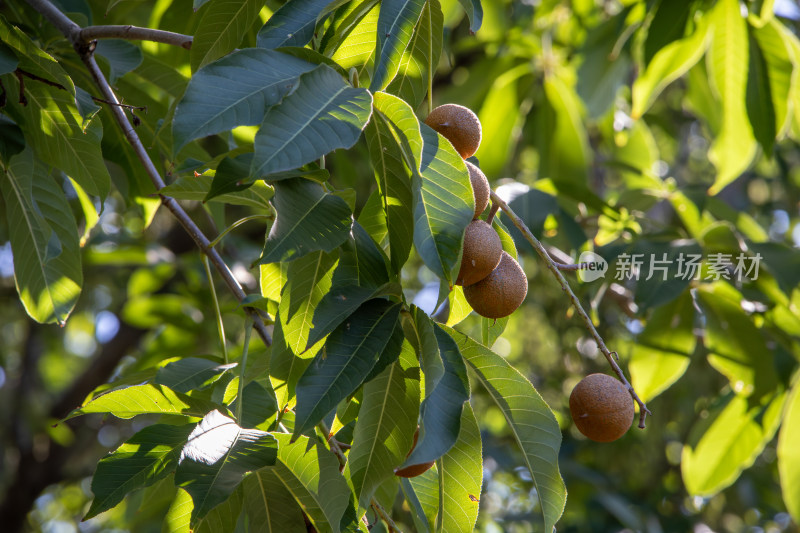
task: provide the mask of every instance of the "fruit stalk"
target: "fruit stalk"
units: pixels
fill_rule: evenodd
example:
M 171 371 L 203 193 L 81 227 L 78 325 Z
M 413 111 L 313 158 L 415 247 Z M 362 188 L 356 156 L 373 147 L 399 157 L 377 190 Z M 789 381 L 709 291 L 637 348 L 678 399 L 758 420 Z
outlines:
M 560 269 L 539 240 L 535 237 L 527 226 L 513 210 L 495 192 L 491 190 L 491 199 L 493 206 L 497 205 L 506 214 L 534 248 L 558 281 L 562 289 L 569 297 L 572 304 L 601 351 L 634 400 L 639 406 L 639 428 L 645 428 L 645 422 L 647 414 L 652 414 L 638 395 L 615 360 L 616 353 L 609 350 L 604 341 L 596 329 L 591 319 L 580 303 Z

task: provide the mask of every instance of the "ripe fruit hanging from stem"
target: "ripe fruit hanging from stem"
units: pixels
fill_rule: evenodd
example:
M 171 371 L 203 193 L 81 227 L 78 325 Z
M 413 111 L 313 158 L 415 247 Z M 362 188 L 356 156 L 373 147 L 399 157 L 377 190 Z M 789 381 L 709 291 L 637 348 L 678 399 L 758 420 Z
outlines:
M 570 395 L 569 403 L 572 419 L 581 433 L 592 440 L 600 442 L 611 442 L 623 436 L 631 426 L 634 415 L 633 399 L 627 389 L 618 379 L 605 374 L 595 373 L 586 377 L 577 384 Z
M 486 208 L 489 202 L 490 194 L 490 186 L 487 178 L 483 172 L 476 166 L 467 160 L 466 165 L 468 169 L 476 207 L 473 218 L 477 218 Z
M 527 279 L 524 272 L 516 260 L 503 250 L 498 266 L 485 278 L 475 284 L 464 287 L 464 295 L 468 303 L 478 314 L 487 318 L 502 318 L 511 314 L 519 307 L 524 300 L 527 293 Z
M 434 109 L 425 119 L 426 124 L 448 139 L 458 153 L 465 159 L 473 155 L 477 150 L 481 141 L 481 125 L 477 115 L 468 108 L 455 104 L 444 104 Z
M 471 222 L 467 227 L 465 232 L 461 265 L 456 281 L 456 285 L 469 286 L 486 278 L 497 266 L 501 260 L 502 244 L 495 230 L 485 221 L 478 219 Z

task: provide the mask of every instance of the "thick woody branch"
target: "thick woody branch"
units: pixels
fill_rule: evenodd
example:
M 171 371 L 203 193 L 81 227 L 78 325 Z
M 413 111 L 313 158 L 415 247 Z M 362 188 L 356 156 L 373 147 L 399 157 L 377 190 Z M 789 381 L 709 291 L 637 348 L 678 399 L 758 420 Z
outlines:
M 187 49 L 191 49 L 193 37 L 186 35 L 162 30 L 146 28 L 129 25 L 99 25 L 97 26 L 89 26 L 80 30 L 79 39 L 85 41 L 100 39 L 117 38 L 131 40 L 144 40 L 173 45 Z
M 36 9 L 65 35 L 71 42 L 84 63 L 105 100 L 111 104 L 110 111 L 157 190 L 163 189 L 165 183 L 123 110 L 119 105 L 119 101 L 96 62 L 92 54 L 93 47 L 81 38 L 81 28 L 69 19 L 47 0 L 28 0 L 29 4 Z M 227 265 L 208 239 L 175 199 L 160 194 L 162 203 L 177 219 L 203 253 L 207 255 L 210 261 L 222 277 L 232 294 L 240 301 L 247 296 Z M 271 345 L 272 340 L 260 313 L 252 307 L 244 307 L 247 314 L 254 319 L 254 325 L 260 337 L 266 345 Z
M 609 350 L 604 341 L 597 331 L 590 317 L 583 308 L 578 298 L 572 290 L 568 282 L 562 273 L 560 267 L 551 257 L 540 241 L 535 237 L 527 226 L 511 208 L 492 190 L 491 197 L 493 204 L 498 206 L 511 219 L 513 223 L 523 234 L 528 242 L 532 245 L 553 275 L 555 276 L 563 291 L 569 296 L 570 300 L 579 316 L 616 374 L 626 387 L 634 400 L 640 407 L 639 427 L 644 428 L 647 414 L 652 414 L 647 408 L 645 404 L 639 397 L 619 366 L 616 360 L 616 353 Z

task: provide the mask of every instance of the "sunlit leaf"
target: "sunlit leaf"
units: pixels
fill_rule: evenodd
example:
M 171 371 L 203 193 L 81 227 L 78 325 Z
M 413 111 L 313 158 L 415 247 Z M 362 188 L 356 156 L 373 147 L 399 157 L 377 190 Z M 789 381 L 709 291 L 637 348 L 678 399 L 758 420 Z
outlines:
M 45 79 L 58 83 L 71 94 L 75 95 L 75 87 L 70 77 L 53 57 L 37 46 L 22 30 L 8 23 L 4 17 L 0 17 L 0 40 L 17 58 L 19 68 Z M 16 101 L 9 96 L 9 101 Z M 6 71 L 11 73 L 14 68 Z
M 439 476 L 435 463 L 434 466 L 420 475 L 412 478 L 401 478 L 401 487 L 408 503 L 413 510 L 412 517 L 419 532 L 435 532 L 436 520 L 439 508 Z
M 425 0 L 383 0 L 381 4 L 377 27 L 377 59 L 375 69 L 370 85 L 370 90 L 374 92 L 385 89 L 398 72 L 403 54 L 411 40 L 414 29 L 421 15 L 425 4 Z
M 481 0 L 459 0 L 465 11 L 470 21 L 470 31 L 474 33 L 478 31 L 482 25 L 483 15 L 483 9 L 481 4 Z
M 780 474 L 780 483 L 784 502 L 788 511 L 796 522 L 800 522 L 800 448 L 797 444 L 800 437 L 800 387 L 796 382 L 790 393 L 778 438 L 777 452 L 778 460 L 778 470 Z
M 210 386 L 220 378 L 227 371 L 237 366 L 235 363 L 223 364 L 207 359 L 192 357 L 187 357 L 168 364 L 158 370 L 155 383 L 160 385 L 164 385 L 177 392 L 187 393 L 193 390 L 201 390 Z
M 478 514 L 483 477 L 482 446 L 479 426 L 471 406 L 468 402 L 464 407 L 458 439 L 454 445 L 439 461 L 439 480 L 440 510 L 437 522 L 436 530 L 440 532 L 461 532 L 468 533 L 473 531 Z
M 126 419 L 142 414 L 180 414 L 195 417 L 203 417 L 217 407 L 213 403 L 197 398 L 193 398 L 173 391 L 161 385 L 145 384 L 131 386 L 113 390 L 96 397 L 80 407 L 71 412 L 67 419 L 82 415 L 94 413 L 107 413 L 117 417 Z
M 190 64 L 193 72 L 236 49 L 257 18 L 258 13 L 263 6 L 263 2 L 256 0 L 213 0 L 208 6 L 203 9 L 202 16 L 193 37 L 190 53 Z
M 341 0 L 289 0 L 276 11 L 259 31 L 257 38 L 257 45 L 262 48 L 275 48 L 285 46 L 295 46 L 300 47 L 304 46 L 312 39 L 317 21 L 323 17 L 338 4 L 342 4 Z
M 358 77 L 360 86 L 368 86 L 375 60 L 376 46 L 376 37 L 380 8 L 379 0 L 363 0 L 358 4 L 352 3 L 353 9 L 340 24 L 336 26 L 335 35 L 326 51 L 339 64 L 348 71 L 354 68 Z
M 284 533 L 292 531 L 302 531 L 305 527 L 302 509 L 286 486 L 282 484 L 272 469 L 263 469 L 246 477 L 242 485 L 244 489 L 244 508 L 250 523 L 250 531 L 264 533 Z

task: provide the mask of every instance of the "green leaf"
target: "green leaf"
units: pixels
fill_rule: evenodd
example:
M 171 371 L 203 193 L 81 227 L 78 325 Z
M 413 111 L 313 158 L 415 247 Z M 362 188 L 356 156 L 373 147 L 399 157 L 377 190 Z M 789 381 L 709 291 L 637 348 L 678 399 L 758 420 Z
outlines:
M 289 490 L 281 482 L 272 469 L 266 468 L 246 477 L 242 485 L 244 489 L 244 508 L 250 523 L 251 531 L 269 533 L 283 533 L 304 530 L 305 526 L 302 509 Z
M 0 41 L 17 56 L 19 68 L 45 79 L 57 83 L 66 89 L 71 95 L 75 95 L 75 88 L 72 80 L 57 61 L 38 46 L 19 28 L 8 23 L 4 17 L 0 16 Z M 13 102 L 19 101 L 8 95 L 8 101 Z
M 255 126 L 262 123 L 266 110 L 280 101 L 296 87 L 300 75 L 313 69 L 317 66 L 272 50 L 254 49 L 242 49 L 199 69 L 192 77 L 183 96 L 177 105 L 172 126 L 175 154 L 192 140 L 245 125 Z
M 703 311 L 706 321 L 704 341 L 706 347 L 709 351 L 708 360 L 711 365 L 730 380 L 731 386 L 735 392 L 745 395 L 755 394 L 757 397 L 774 389 L 778 382 L 773 362 L 773 351 L 768 348 L 761 330 L 754 324 L 753 319 L 746 314 L 741 304 L 743 297 L 736 289 L 724 282 L 703 285 L 697 292 L 698 303 Z
M 335 36 L 330 41 L 331 45 L 326 50 L 326 54 L 331 54 L 332 59 L 348 71 L 355 69 L 358 76 L 360 86 L 368 86 L 371 75 L 371 69 L 374 65 L 376 49 L 376 36 L 380 7 L 380 3 L 376 0 L 364 0 L 360 4 L 352 3 L 353 10 L 335 30 Z
M 439 513 L 436 528 L 437 532 L 460 532 L 469 533 L 473 531 L 477 520 L 483 476 L 482 449 L 480 430 L 471 406 L 467 402 L 463 411 L 458 439 L 452 448 L 439 461 Z
M 212 403 L 198 398 L 194 398 L 175 392 L 168 388 L 160 385 L 146 384 L 131 386 L 110 391 L 94 398 L 81 407 L 74 410 L 67 416 L 66 420 L 82 415 L 97 413 L 107 413 L 120 418 L 127 419 L 142 414 L 175 414 L 201 418 L 217 407 Z
M 298 382 L 296 387 L 297 401 L 294 438 L 312 428 L 330 412 L 334 409 L 339 402 L 355 391 L 375 364 L 393 332 L 399 316 L 400 306 L 382 299 L 376 299 L 367 302 L 329 335 L 322 352 L 318 353 Z
M 417 426 L 417 415 L 419 408 L 420 387 L 417 362 L 413 349 L 407 341 L 403 341 L 403 345 L 399 360 L 384 370 L 364 387 L 362 407 L 357 420 L 345 474 L 352 482 L 361 507 L 368 508 L 374 492 L 383 482 L 394 477 L 393 470 L 402 463 L 412 443 L 412 437 Z
M 378 288 L 389 282 L 387 259 L 383 252 L 366 231 L 358 222 L 354 222 L 349 238 L 344 242 L 340 249 L 340 261 L 333 280 L 334 286 L 356 285 L 367 288 Z
M 239 403 L 243 398 L 242 413 L 242 417 L 239 423 L 241 427 L 248 428 L 256 428 L 269 421 L 276 416 L 278 409 L 276 395 L 269 382 L 265 380 L 267 387 L 257 381 L 253 381 L 245 385 L 242 394 L 242 398 L 238 397 L 229 405 L 231 412 L 237 412 Z M 235 383 L 238 390 L 238 378 L 231 383 Z
M 35 320 L 41 323 L 56 322 L 63 325 L 72 311 L 80 294 L 83 280 L 78 230 L 74 216 L 61 188 L 54 180 L 45 164 L 33 155 L 32 150 L 28 148 L 11 159 L 4 176 L 0 177 L 0 189 L 4 200 L 10 240 L 13 253 L 15 283 L 21 300 L 28 314 Z
M 26 145 L 22 129 L 9 118 L 5 115 L 0 115 L 0 162 L 2 162 L 4 167 L 8 166 L 12 157 L 23 151 Z
M 0 43 L 0 75 L 14 72 L 19 64 L 19 61 L 13 50 L 1 42 Z
M 414 336 L 411 341 L 419 347 L 419 358 L 425 379 L 425 397 L 420 406 L 420 431 L 417 445 L 403 463 L 402 467 L 429 462 L 440 458 L 454 445 L 458 437 L 464 403 L 469 400 L 470 390 L 465 365 L 455 341 L 451 335 L 436 324 L 421 310 L 415 307 L 413 311 L 414 319 Z
M 577 93 L 585 103 L 589 116 L 594 119 L 601 118 L 614 103 L 619 88 L 626 83 L 631 67 L 631 61 L 626 51 L 615 50 L 630 14 L 630 9 L 624 9 L 617 15 L 589 31 L 581 49 L 583 61 L 577 71 L 578 80 L 576 88 Z M 681 10 L 670 6 L 669 12 Z
M 791 124 L 790 101 L 793 80 L 799 75 L 794 71 L 790 46 L 785 40 L 786 27 L 779 22 L 773 19 L 763 26 L 752 31 L 766 65 L 766 72 L 770 93 L 770 99 L 774 109 L 775 121 L 775 132 L 779 138 L 784 136 Z
M 338 5 L 342 3 L 341 0 L 289 0 L 275 12 L 259 31 L 257 37 L 257 45 L 262 48 L 276 48 L 284 46 L 290 46 L 303 47 L 312 39 L 317 22 Z
M 109 67 L 109 82 L 113 84 L 122 76 L 140 66 L 143 61 L 143 54 L 141 48 L 123 39 L 102 39 L 97 42 L 95 53 L 108 61 Z
M 202 390 L 212 385 L 227 371 L 237 366 L 237 363 L 221 364 L 212 360 L 194 357 L 187 357 L 168 364 L 158 370 L 154 384 L 164 385 L 179 393 L 187 393 L 193 390 Z
M 526 465 L 532 476 L 541 504 L 545 524 L 544 531 L 552 531 L 563 512 L 566 500 L 566 489 L 558 469 L 558 453 L 562 439 L 560 429 L 553 413 L 530 382 L 503 358 L 468 337 L 453 330 L 445 328 L 456 340 L 465 360 L 475 372 L 478 380 L 487 390 L 505 417 L 511 431 L 525 458 Z
M 756 144 L 747 114 L 746 101 L 749 53 L 746 22 L 741 14 L 738 0 L 720 0 L 710 14 L 713 26 L 713 36 L 707 59 L 709 74 L 713 89 L 722 105 L 722 121 L 719 134 L 714 140 L 709 150 L 708 157 L 717 169 L 717 174 L 714 183 L 708 192 L 713 196 L 733 181 L 749 166 L 756 152 Z
M 767 64 L 757 40 L 751 34 L 749 42 L 749 64 L 746 91 L 746 107 L 749 120 L 755 138 L 762 147 L 766 155 L 771 155 L 776 135 L 776 113 L 772 97 Z M 782 45 L 780 39 L 778 43 Z
M 241 488 L 237 488 L 228 498 L 214 508 L 202 518 L 198 520 L 194 528 L 187 530 L 193 533 L 217 533 L 221 531 L 234 531 L 241 515 L 243 502 L 243 496 Z
M 385 91 L 398 96 L 407 102 L 415 109 L 422 103 L 428 91 L 429 82 L 435 74 L 442 49 L 443 31 L 443 15 L 439 0 L 427 0 L 410 41 L 401 59 L 397 76 L 389 85 Z
M 244 37 L 258 18 L 258 14 L 263 5 L 263 1 L 255 0 L 213 0 L 203 11 L 202 17 L 194 34 L 190 54 L 190 64 L 193 72 L 239 47 Z
M 302 178 L 294 178 L 274 183 L 275 195 L 271 201 L 277 214 L 276 219 L 270 230 L 259 263 L 294 260 L 312 252 L 322 250 L 330 252 L 342 244 L 348 237 L 352 222 L 352 214 L 348 205 L 341 197 L 326 192 L 321 185 Z
M 381 6 L 377 26 L 377 61 L 370 85 L 371 92 L 380 91 L 387 87 L 399 70 L 403 54 L 411 40 L 415 26 L 420 18 L 426 0 L 383 0 Z
M 473 33 L 477 32 L 480 28 L 482 24 L 483 14 L 483 9 L 481 4 L 481 0 L 459 0 L 465 11 L 470 21 L 470 31 Z
M 659 49 L 648 63 L 643 73 L 635 80 L 632 90 L 632 109 L 631 114 L 634 119 L 640 118 L 651 106 L 664 89 L 671 83 L 685 74 L 705 54 L 711 35 L 709 20 L 710 16 L 703 16 L 696 24 L 694 31 L 689 35 L 681 39 L 673 41 Z
M 703 421 L 694 429 L 683 449 L 681 460 L 681 472 L 686 488 L 690 495 L 710 496 L 734 483 L 743 470 L 750 467 L 777 431 L 786 394 L 777 391 L 757 403 L 743 396 L 729 394 L 726 403 L 709 416 L 709 421 Z
M 412 517 L 419 532 L 430 532 L 434 531 L 437 516 L 439 509 L 439 476 L 435 463 L 434 466 L 420 475 L 412 478 L 401 478 L 401 487 L 408 503 L 413 509 Z
M 286 281 L 282 290 L 277 314 L 271 356 L 270 375 L 278 396 L 280 406 L 285 406 L 294 395 L 295 384 L 310 360 L 320 347 L 319 343 L 310 349 L 305 350 L 315 309 L 325 294 L 330 290 L 335 257 L 319 252 L 304 257 L 289 264 L 286 275 Z
M 29 84 L 26 88 L 27 105 L 8 105 L 3 109 L 21 127 L 28 145 L 32 146 L 38 158 L 60 169 L 79 184 L 88 193 L 103 199 L 108 195 L 110 188 L 110 177 L 104 162 L 100 147 L 102 126 L 96 120 L 85 132 L 82 126 L 83 120 L 76 106 L 75 98 L 68 92 L 39 82 L 34 91 Z M 13 75 L 7 74 L 2 77 L 6 88 L 8 101 L 16 103 L 19 99 L 19 84 Z
M 234 420 L 215 410 L 208 413 L 189 435 L 189 440 L 182 450 L 175 476 L 175 483 L 190 494 L 194 503 L 192 514 L 192 523 L 206 515 L 212 508 L 228 499 L 247 473 L 274 464 L 277 457 L 277 441 L 271 434 L 262 431 L 242 428 L 237 425 Z
M 669 44 L 682 38 L 691 12 L 692 0 L 675 0 L 667 1 L 661 0 L 656 3 L 653 17 L 649 24 L 644 44 L 644 65 L 649 65 L 655 55 Z
M 116 506 L 129 492 L 149 486 L 169 475 L 177 466 L 180 452 L 193 428 L 192 424 L 177 426 L 162 424 L 155 424 L 145 428 L 134 435 L 112 453 L 100 460 L 93 476 L 91 486 L 94 497 L 90 508 L 83 520 L 86 520 Z
M 663 306 L 656 308 L 648 320 L 644 329 L 629 345 L 629 367 L 634 388 L 643 401 L 649 401 L 668 388 L 683 375 L 689 365 L 696 343 L 694 331 L 694 308 L 691 296 L 688 292 L 684 292 L 681 297 Z
M 800 522 L 800 449 L 797 445 L 800 434 L 800 387 L 796 381 L 789 395 L 777 443 L 778 469 L 780 476 L 780 484 L 785 505 L 795 522 Z
M 197 176 L 181 176 L 171 184 L 161 189 L 160 193 L 180 200 L 205 201 L 213 186 L 213 177 L 204 174 Z M 274 193 L 273 188 L 263 182 L 256 182 L 243 190 L 222 194 L 209 199 L 209 201 L 220 202 L 227 204 L 249 206 L 263 211 L 271 209 L 269 202 Z
M 275 466 L 270 469 L 287 490 L 292 493 L 297 501 L 303 508 L 312 524 L 319 533 L 338 533 L 340 522 L 349 504 L 352 493 L 345 480 L 339 471 L 339 463 L 335 456 L 328 449 L 302 435 L 296 442 L 290 444 L 290 436 L 286 434 L 274 434 L 279 443 L 278 460 Z
M 251 173 L 255 176 L 263 176 L 273 173 L 293 169 L 313 161 L 338 148 L 351 148 L 358 139 L 372 114 L 372 96 L 367 90 L 350 87 L 337 72 L 326 65 L 322 65 L 299 77 L 299 85 L 278 104 L 268 110 L 255 139 L 255 152 Z

